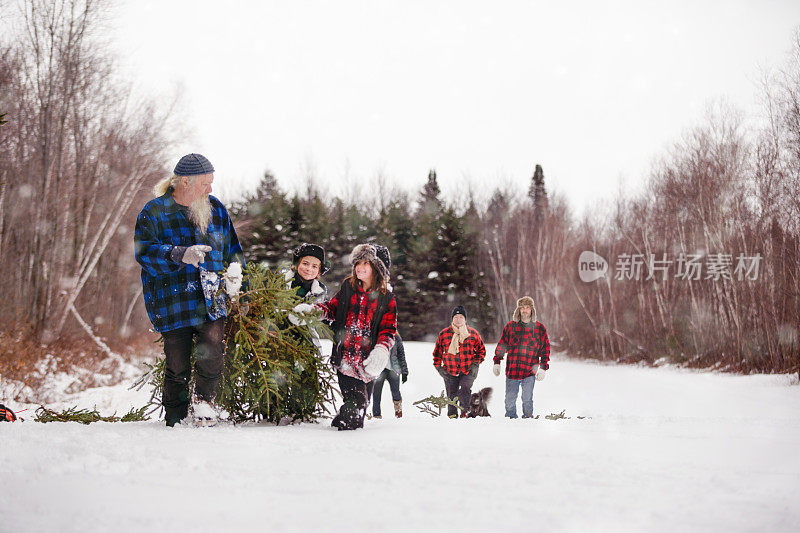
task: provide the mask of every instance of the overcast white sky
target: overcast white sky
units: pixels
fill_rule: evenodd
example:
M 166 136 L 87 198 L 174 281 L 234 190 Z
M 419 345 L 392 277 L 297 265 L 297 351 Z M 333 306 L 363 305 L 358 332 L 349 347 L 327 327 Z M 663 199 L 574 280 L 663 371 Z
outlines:
M 688 128 L 700 123 L 707 102 L 723 96 L 753 117 L 757 112 L 759 66 L 781 64 L 800 19 L 799 1 L 624 1 L 610 2 L 496 1 L 236 1 L 135 1 L 123 1 L 113 38 L 124 67 L 140 89 L 156 95 L 167 95 L 179 85 L 184 101 L 183 113 L 193 133 L 174 158 L 193 150 L 208 155 L 217 170 L 217 191 L 229 200 L 241 187 L 254 187 L 265 169 L 270 169 L 287 190 L 302 183 L 309 167 L 333 194 L 342 193 L 349 182 L 371 187 L 378 172 L 414 192 L 424 183 L 429 168 L 436 168 L 445 195 L 459 195 L 470 184 L 483 195 L 499 184 L 513 182 L 524 194 L 536 163 L 543 165 L 548 188 L 560 191 L 578 211 L 598 199 L 612 196 L 621 176 L 633 188 L 646 177 L 651 162 Z

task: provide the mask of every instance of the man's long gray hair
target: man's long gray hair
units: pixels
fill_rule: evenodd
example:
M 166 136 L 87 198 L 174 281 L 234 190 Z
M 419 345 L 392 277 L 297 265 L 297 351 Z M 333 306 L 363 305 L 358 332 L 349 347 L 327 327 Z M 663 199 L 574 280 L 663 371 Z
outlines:
M 188 208 L 189 218 L 204 235 L 212 218 L 212 207 L 209 199 L 209 195 L 204 195 L 192 203 Z M 152 190 L 153 194 L 157 197 L 164 196 L 172 187 L 173 191 L 183 176 L 173 175 L 163 179 L 156 184 Z M 192 185 L 197 176 L 184 176 L 189 180 L 187 184 Z

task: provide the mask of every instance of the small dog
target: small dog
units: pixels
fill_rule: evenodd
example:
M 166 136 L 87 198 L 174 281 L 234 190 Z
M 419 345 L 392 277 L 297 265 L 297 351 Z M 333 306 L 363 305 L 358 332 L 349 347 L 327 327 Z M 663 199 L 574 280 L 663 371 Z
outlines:
M 475 393 L 471 394 L 468 413 L 467 414 L 467 418 L 472 418 L 480 416 L 485 417 L 491 416 L 488 410 L 487 404 L 492 394 L 492 387 L 486 387 Z

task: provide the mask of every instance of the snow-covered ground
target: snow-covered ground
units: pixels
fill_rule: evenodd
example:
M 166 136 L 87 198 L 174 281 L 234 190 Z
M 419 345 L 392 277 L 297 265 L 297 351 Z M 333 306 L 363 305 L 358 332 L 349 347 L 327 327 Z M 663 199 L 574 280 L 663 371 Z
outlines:
M 491 419 L 453 420 L 422 415 L 410 403 L 444 389 L 431 364 L 432 344 L 408 342 L 406 346 L 410 371 L 409 382 L 402 387 L 405 417 L 394 420 L 387 383 L 383 397 L 384 420 L 368 421 L 364 430 L 338 433 L 326 424 L 283 426 L 254 425 L 169 429 L 160 421 L 88 425 L 32 422 L 32 411 L 24 423 L 0 424 L 0 532 L 247 531 L 478 531 L 800 531 L 800 387 L 788 376 L 737 376 L 676 369 L 605 365 L 554 356 L 545 381 L 537 383 L 534 395 L 536 420 L 503 419 L 503 378 L 492 376 L 490 360 L 484 362 L 474 389 L 492 385 Z M 146 402 L 148 391 L 132 392 L 122 384 L 64 396 L 50 407 L 96 407 L 104 414 L 123 413 Z M 547 420 L 544 415 L 563 411 L 571 419 Z

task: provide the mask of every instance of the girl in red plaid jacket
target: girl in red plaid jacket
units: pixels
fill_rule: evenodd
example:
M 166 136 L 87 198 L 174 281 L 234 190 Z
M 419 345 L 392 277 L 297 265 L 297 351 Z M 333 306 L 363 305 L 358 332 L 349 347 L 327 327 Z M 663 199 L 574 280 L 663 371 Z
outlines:
M 466 417 L 470 398 L 472 385 L 477 376 L 479 365 L 484 360 L 486 353 L 485 347 L 481 337 L 477 330 L 466 325 L 466 310 L 461 306 L 456 306 L 452 312 L 451 317 L 451 325 L 440 332 L 433 353 L 433 364 L 443 379 L 448 397 L 451 401 L 457 396 L 460 404 L 462 417 Z M 458 417 L 456 407 L 448 404 L 448 417 L 453 418 Z
M 522 388 L 522 396 L 523 418 L 531 418 L 533 410 L 533 392 L 535 381 L 542 381 L 549 366 L 550 344 L 544 325 L 536 321 L 536 313 L 533 299 L 527 295 L 517 300 L 517 306 L 514 312 L 512 321 L 505 326 L 496 348 L 493 371 L 496 377 L 500 375 L 500 363 L 505 355 L 508 356 L 506 366 L 505 417 L 517 418 L 516 403 L 520 387 Z
M 340 289 L 331 300 L 317 305 L 323 312 L 323 319 L 333 322 L 334 338 L 331 362 L 336 369 L 343 403 L 338 414 L 333 420 L 332 425 L 340 430 L 352 430 L 363 427 L 366 408 L 372 392 L 374 378 L 386 367 L 397 329 L 396 301 L 389 284 L 389 270 L 390 260 L 387 248 L 369 244 L 362 244 L 355 247 L 351 254 L 352 275 L 344 280 Z

